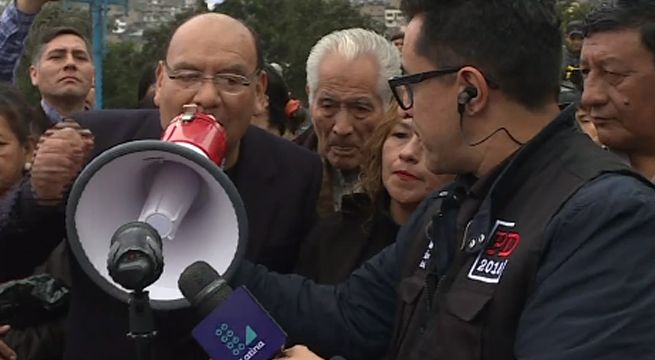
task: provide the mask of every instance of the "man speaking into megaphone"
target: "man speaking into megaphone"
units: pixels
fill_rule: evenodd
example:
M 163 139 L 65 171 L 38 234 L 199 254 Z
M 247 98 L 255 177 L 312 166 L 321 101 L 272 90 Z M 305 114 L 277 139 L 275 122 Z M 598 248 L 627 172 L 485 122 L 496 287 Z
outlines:
M 160 110 L 121 110 L 90 112 L 73 116 L 82 128 L 90 130 L 95 138 L 95 147 L 90 155 L 92 159 L 114 146 L 134 140 L 159 139 L 170 121 L 180 114 L 185 104 L 195 104 L 199 111 L 212 115 L 224 126 L 227 139 L 224 170 L 237 189 L 244 203 L 248 219 L 248 243 L 244 257 L 281 272 L 288 272 L 293 268 L 300 241 L 313 223 L 321 176 L 321 165 L 318 156 L 249 125 L 252 114 L 259 112 L 267 82 L 266 74 L 262 71 L 263 57 L 255 34 L 241 22 L 222 14 L 204 14 L 190 19 L 179 27 L 170 39 L 166 54 L 157 67 L 157 84 L 155 100 Z M 35 194 L 44 193 L 52 194 L 71 185 L 81 164 L 74 164 L 65 147 L 52 148 L 47 141 L 36 156 L 33 178 L 45 168 L 62 170 L 51 181 L 27 183 L 19 193 L 8 223 L 0 229 L 0 274 L 18 274 L 41 262 L 44 256 L 61 241 L 64 230 L 63 210 L 64 196 L 51 204 L 37 203 Z M 81 269 L 78 262 L 72 264 L 73 285 L 65 359 L 133 359 L 133 347 L 125 336 L 128 318 L 126 305 L 104 293 Z M 193 317 L 180 310 L 155 314 L 158 331 L 156 343 L 158 359 L 206 359 L 190 336 Z M 97 206 L 87 213 L 100 224 L 116 215 L 105 208 L 104 201 L 120 195 L 117 188 L 107 187 L 98 197 Z M 199 241 L 183 250 L 188 253 L 218 252 L 211 244 Z M 112 179 L 120 179 L 131 174 L 114 173 Z M 176 261 L 171 254 L 164 262 Z

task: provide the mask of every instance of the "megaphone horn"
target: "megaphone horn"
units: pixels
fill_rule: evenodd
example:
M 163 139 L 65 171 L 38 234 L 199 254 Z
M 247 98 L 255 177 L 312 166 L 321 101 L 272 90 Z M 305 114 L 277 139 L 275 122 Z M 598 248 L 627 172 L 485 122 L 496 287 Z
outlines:
M 247 225 L 245 209 L 236 188 L 221 169 L 225 157 L 226 137 L 222 127 L 213 116 L 198 112 L 196 106 L 186 106 L 183 113 L 171 122 L 161 138 L 165 141 L 143 140 L 125 143 L 105 151 L 85 167 L 72 187 L 67 206 L 67 232 L 71 249 L 81 267 L 93 281 L 109 294 L 127 303 L 129 292 L 110 277 L 107 260 L 112 238 L 124 224 L 145 223 L 155 229 L 160 236 L 165 262 L 161 276 L 148 288 L 153 309 L 174 309 L 189 306 L 177 286 L 178 277 L 189 264 L 199 260 L 205 261 L 229 279 L 245 249 Z M 114 244 L 113 253 L 119 245 Z

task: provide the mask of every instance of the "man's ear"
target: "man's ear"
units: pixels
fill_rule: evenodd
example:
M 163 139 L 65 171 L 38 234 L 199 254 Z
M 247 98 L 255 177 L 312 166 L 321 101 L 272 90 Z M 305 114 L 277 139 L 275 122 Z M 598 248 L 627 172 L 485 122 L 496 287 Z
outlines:
M 29 70 L 30 77 L 32 85 L 36 87 L 37 85 L 38 87 L 38 70 L 35 65 L 30 65 Z
M 161 90 L 164 73 L 165 70 L 163 65 L 163 61 L 159 61 L 159 62 L 156 69 L 156 80 L 153 100 L 154 104 L 158 107 L 160 106 L 160 90 Z
M 268 104 L 268 101 L 266 93 L 268 85 L 268 76 L 266 71 L 262 70 L 259 74 L 256 81 L 257 81 L 255 89 L 256 94 L 254 114 L 261 114 L 265 112 Z
M 458 85 L 460 94 L 465 93 L 469 94 L 469 98 L 465 105 L 466 110 L 469 115 L 473 115 L 482 111 L 488 105 L 490 88 L 485 76 L 477 69 L 473 67 L 468 66 L 461 69 L 458 74 Z

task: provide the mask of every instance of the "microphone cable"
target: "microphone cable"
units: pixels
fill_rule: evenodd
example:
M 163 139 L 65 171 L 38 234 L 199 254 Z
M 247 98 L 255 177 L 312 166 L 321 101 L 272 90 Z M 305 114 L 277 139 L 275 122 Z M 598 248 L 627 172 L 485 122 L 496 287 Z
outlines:
M 467 144 L 471 147 L 476 147 L 484 143 L 500 132 L 504 132 L 512 141 L 520 147 L 526 143 L 521 142 L 514 137 L 505 127 L 500 127 L 487 136 L 480 140 L 476 142 L 471 143 Z M 463 127 L 464 113 L 460 111 L 460 118 L 459 122 L 460 126 L 460 130 L 461 136 L 465 138 Z

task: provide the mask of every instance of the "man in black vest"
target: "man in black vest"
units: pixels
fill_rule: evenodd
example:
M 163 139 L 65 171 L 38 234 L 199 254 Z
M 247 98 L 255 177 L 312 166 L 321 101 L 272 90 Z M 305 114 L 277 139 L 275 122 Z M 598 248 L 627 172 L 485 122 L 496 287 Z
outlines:
M 389 81 L 399 102 L 414 118 L 416 129 L 425 147 L 432 172 L 460 174 L 458 181 L 427 199 L 400 233 L 396 242 L 366 263 L 344 283 L 335 287 L 318 286 L 302 278 L 269 274 L 263 268 L 244 263 L 232 285 L 246 284 L 295 341 L 324 356 L 343 355 L 349 359 L 598 359 L 655 359 L 655 240 L 655 191 L 650 183 L 632 171 L 615 156 L 599 148 L 575 127 L 573 107 L 560 114 L 556 103 L 561 55 L 561 38 L 553 2 L 514 0 L 405 0 L 402 6 L 411 19 L 406 32 L 403 60 L 406 75 Z

